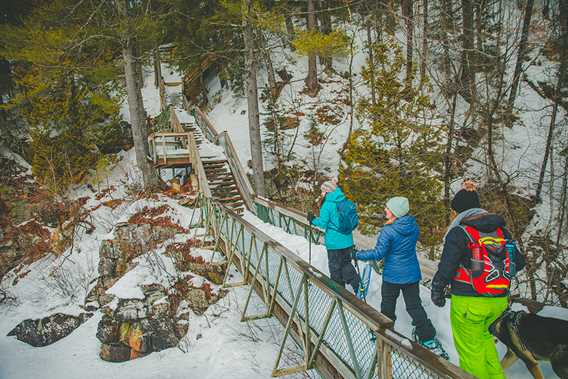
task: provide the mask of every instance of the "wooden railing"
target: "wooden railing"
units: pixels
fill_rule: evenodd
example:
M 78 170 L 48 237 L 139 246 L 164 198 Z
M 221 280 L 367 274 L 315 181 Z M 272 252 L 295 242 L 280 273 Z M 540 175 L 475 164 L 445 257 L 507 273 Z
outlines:
M 205 171 L 195 140 L 193 133 L 189 133 L 190 135 L 188 148 L 190 153 L 192 167 L 197 176 L 198 180 L 199 189 L 205 196 L 209 198 L 212 196 L 211 192 Z
M 168 165 L 168 159 L 174 158 L 174 155 L 169 155 L 167 146 L 174 144 L 181 144 L 186 150 L 189 145 L 189 141 L 191 138 L 190 133 L 184 132 L 156 132 L 158 133 L 153 133 L 148 136 L 149 152 L 151 160 L 155 165 L 159 164 L 164 165 Z M 188 160 L 191 160 L 191 151 L 188 151 L 187 156 Z M 180 158 L 179 155 L 175 155 L 176 158 Z M 161 148 L 161 154 L 160 151 L 160 146 Z
M 249 210 L 254 211 L 254 192 L 251 184 L 241 164 L 235 148 L 227 131 L 225 131 L 219 135 L 218 142 L 223 148 L 228 162 L 240 192 L 246 205 Z

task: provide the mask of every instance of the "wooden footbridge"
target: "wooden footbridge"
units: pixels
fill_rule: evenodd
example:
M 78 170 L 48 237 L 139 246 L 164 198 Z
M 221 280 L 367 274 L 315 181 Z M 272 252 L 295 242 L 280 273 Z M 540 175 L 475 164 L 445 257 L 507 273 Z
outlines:
M 281 228 L 289 233 L 311 238 L 313 243 L 321 243 L 323 232 L 308 225 L 305 214 L 282 206 L 255 195 L 228 134 L 219 132 L 200 109 L 190 106 L 186 103 L 183 110 L 172 108 L 171 117 L 172 131 L 150 135 L 151 157 L 157 169 L 174 168 L 184 164 L 190 167 L 192 177 L 199 189 L 199 209 L 203 226 L 214 241 L 215 249 L 225 253 L 229 268 L 234 267 L 242 274 L 242 281 L 230 282 L 229 275 L 225 276 L 225 287 L 248 286 L 248 296 L 242 312 L 242 322 L 273 317 L 280 321 L 284 328 L 284 335 L 272 372 L 272 376 L 282 376 L 311 370 L 318 376 L 326 378 L 403 378 L 474 378 L 457 367 L 395 331 L 391 320 L 338 285 L 324 274 L 258 228 L 246 221 L 242 216 L 245 209 L 265 221 Z M 291 342 L 303 350 L 303 363 L 293 367 L 281 367 L 282 353 Z M 250 314 L 249 304 L 252 296 L 258 297 L 265 305 L 265 310 L 257 314 Z M 432 262 L 423 262 L 422 266 L 425 276 L 432 276 Z M 193 122 L 188 121 L 188 114 L 193 114 Z

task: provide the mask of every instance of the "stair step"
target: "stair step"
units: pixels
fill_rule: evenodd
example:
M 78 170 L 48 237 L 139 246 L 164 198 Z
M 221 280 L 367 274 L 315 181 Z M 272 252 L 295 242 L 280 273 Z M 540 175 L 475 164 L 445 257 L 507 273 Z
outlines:
M 240 200 L 241 201 L 225 202 L 221 202 L 226 206 L 232 208 L 236 208 L 242 206 L 244 206 L 244 201 Z
M 216 164 L 225 163 L 228 161 L 224 159 L 219 160 L 219 159 L 215 160 L 211 160 L 203 161 L 203 165 L 211 165 Z
M 242 198 L 239 193 L 236 196 L 220 198 L 217 200 L 225 204 L 231 204 L 236 202 L 240 200 L 242 200 Z

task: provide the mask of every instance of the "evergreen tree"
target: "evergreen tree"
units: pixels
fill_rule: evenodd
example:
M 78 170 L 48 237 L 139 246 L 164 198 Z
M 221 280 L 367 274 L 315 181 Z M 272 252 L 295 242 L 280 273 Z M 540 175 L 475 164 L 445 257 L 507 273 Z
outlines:
M 372 225 L 377 215 L 383 214 L 384 205 L 387 199 L 393 196 L 405 196 L 409 198 L 412 210 L 423 230 L 422 241 L 430 246 L 439 243 L 445 211 L 441 198 L 443 185 L 441 164 L 443 155 L 444 126 L 435 124 L 438 119 L 427 92 L 428 86 L 426 82 L 416 87 L 405 85 L 406 63 L 400 48 L 393 40 L 373 45 L 374 66 L 367 66 L 362 75 L 369 86 L 373 70 L 376 99 L 375 104 L 369 99 L 361 99 L 359 106 L 359 116 L 363 125 L 360 129 L 354 131 L 347 145 L 340 174 L 340 180 L 345 190 L 358 204 L 364 224 L 368 227 Z
M 117 89 L 113 80 L 118 74 L 113 63 L 112 50 L 96 44 L 94 40 L 85 39 L 83 33 L 91 27 L 77 22 L 88 16 L 81 7 L 71 13 L 71 1 L 58 0 L 36 7 L 30 15 L 22 19 L 20 26 L 8 25 L 0 29 L 2 52 L 12 63 L 15 93 L 3 107 L 19 116 L 30 128 L 32 151 L 32 169 L 37 178 L 53 192 L 58 193 L 68 184 L 79 181 L 96 162 L 98 154 L 92 129 L 114 122 L 118 115 L 118 99 L 113 99 L 112 95 Z

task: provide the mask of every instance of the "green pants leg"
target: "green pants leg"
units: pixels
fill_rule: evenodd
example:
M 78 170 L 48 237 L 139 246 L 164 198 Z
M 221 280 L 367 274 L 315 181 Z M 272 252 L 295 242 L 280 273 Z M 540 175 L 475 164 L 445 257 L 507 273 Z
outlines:
M 508 302 L 507 297 L 491 298 L 460 296 L 453 295 L 451 301 L 451 322 L 453 338 L 460 361 L 460 367 L 469 373 L 481 379 L 504 379 L 505 375 L 501 367 L 499 358 L 493 338 L 488 329 L 492 322 L 496 320 L 507 308 Z

